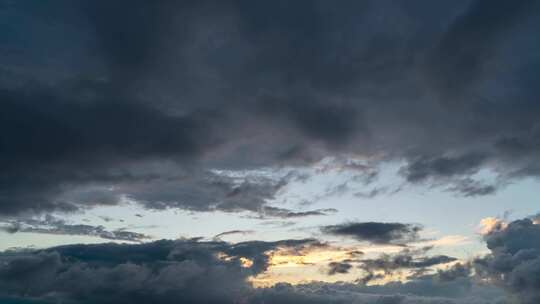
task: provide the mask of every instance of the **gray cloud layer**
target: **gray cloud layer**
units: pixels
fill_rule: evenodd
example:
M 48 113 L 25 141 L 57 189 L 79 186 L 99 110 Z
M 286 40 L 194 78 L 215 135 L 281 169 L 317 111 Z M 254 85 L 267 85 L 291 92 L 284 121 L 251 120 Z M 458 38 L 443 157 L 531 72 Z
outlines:
M 326 234 L 353 238 L 359 241 L 364 241 L 376 244 L 404 244 L 420 239 L 418 234 L 422 229 L 421 225 L 398 223 L 363 222 L 351 222 L 342 224 L 321 227 L 321 231 Z
M 64 220 L 48 215 L 43 219 L 23 219 L 7 221 L 4 226 L 0 226 L 0 230 L 10 233 L 28 232 L 32 233 L 47 234 L 76 235 L 99 237 L 105 239 L 121 241 L 141 242 L 150 239 L 151 237 L 142 233 L 129 231 L 124 228 L 110 231 L 103 226 L 97 226 L 82 224 L 67 224 Z
M 247 277 L 263 272 L 268 266 L 269 258 L 264 252 L 277 248 L 299 249 L 319 243 L 314 240 L 286 240 L 274 242 L 261 242 L 257 241 L 232 244 L 219 241 L 203 242 L 193 239 L 172 241 L 160 241 L 136 245 L 116 244 L 70 245 L 35 251 L 13 251 L 0 254 L 0 298 L 9 297 L 16 303 L 29 299 L 41 300 L 45 303 L 241 303 L 392 303 L 398 304 L 415 303 L 443 304 L 502 303 L 504 296 L 495 289 L 475 284 L 466 274 L 443 280 L 439 279 L 440 275 L 418 277 L 407 283 L 391 283 L 379 286 L 340 283 L 328 284 L 315 282 L 297 286 L 279 284 L 271 288 L 255 289 L 246 282 Z M 241 261 L 242 256 L 253 261 L 251 267 L 243 267 Z M 227 258 L 220 258 L 224 254 Z
M 106 1 L 63 0 L 47 3 L 40 1 L 0 1 L 0 215 L 20 215 L 28 212 L 73 211 L 85 206 L 110 205 L 129 199 L 153 209 L 178 208 L 194 211 L 254 212 L 263 217 L 293 218 L 328 214 L 334 210 L 295 211 L 267 205 L 289 179 L 239 178 L 217 174 L 213 169 L 248 170 L 285 165 L 309 164 L 329 155 L 358 155 L 404 162 L 401 172 L 408 183 L 445 186 L 448 190 L 468 196 L 492 194 L 511 180 L 540 175 L 540 113 L 538 72 L 540 68 L 540 4 L 536 1 L 471 0 L 447 1 L 344 1 L 337 4 L 324 1 L 154 1 L 132 0 Z M 453 269 L 438 279 L 424 276 L 408 283 L 372 287 L 334 284 L 281 285 L 260 291 L 246 285 L 246 277 L 264 271 L 268 261 L 263 252 L 277 246 L 299 246 L 308 241 L 228 243 L 187 240 L 133 245 L 76 245 L 28 253 L 3 254 L 0 266 L 0 292 L 5 295 L 107 303 L 169 303 L 181 300 L 190 303 L 276 302 L 285 303 L 496 303 L 503 301 L 496 292 L 478 287 L 466 274 L 466 267 Z M 504 287 L 522 303 L 538 303 L 539 227 L 526 219 L 485 237 L 492 254 L 475 262 L 475 271 Z M 377 244 L 400 244 L 417 239 L 418 226 L 398 223 L 354 223 L 325 227 L 323 231 Z M 446 258 L 436 257 L 432 260 L 406 261 L 385 260 L 384 267 L 435 263 Z M 498 176 L 493 184 L 477 179 L 475 174 L 489 168 Z M 92 231 L 97 228 L 62 224 L 55 228 L 64 231 Z M 240 255 L 255 260 L 249 269 L 240 266 Z M 215 257 L 219 251 L 234 257 L 226 262 Z M 335 265 L 337 273 L 348 266 Z
M 265 271 L 269 258 L 263 252 L 279 247 L 296 247 L 308 244 L 314 240 L 287 240 L 275 242 L 251 242 L 232 244 L 221 242 L 200 242 L 193 240 L 162 241 L 138 245 L 103 244 L 95 245 L 71 245 L 28 253 L 3 253 L 0 257 L 0 296 L 34 297 L 55 302 L 72 301 L 79 303 L 179 303 L 234 303 L 250 293 L 246 281 L 247 277 Z M 240 256 L 253 260 L 253 265 L 248 268 L 241 267 Z M 219 253 L 227 255 L 229 259 L 219 259 Z
M 0 214 L 15 214 L 26 211 L 73 210 L 80 206 L 116 203 L 120 194 L 134 198 L 150 208 L 174 207 L 197 210 L 210 210 L 206 192 L 190 192 L 209 168 L 245 169 L 286 164 L 310 163 L 325 155 L 356 154 L 402 160 L 406 163 L 402 171 L 410 183 L 445 183 L 453 191 L 467 195 L 493 194 L 504 183 L 486 184 L 470 176 L 482 168 L 494 169 L 502 180 L 539 175 L 540 129 L 538 123 L 538 77 L 540 40 L 535 33 L 540 21 L 537 1 L 454 1 L 440 5 L 431 2 L 347 1 L 336 5 L 321 1 L 275 1 L 256 4 L 250 1 L 163 1 L 134 1 L 107 2 L 81 1 L 59 1 L 46 6 L 39 1 L 5 2 L 0 7 L 3 20 L 0 69 L 0 127 L 3 133 L 0 142 Z M 247 203 L 230 204 L 218 198 L 220 208 L 231 210 L 255 210 L 274 192 L 267 188 Z M 108 193 L 110 186 L 119 186 L 121 193 Z M 224 192 L 210 182 L 209 191 Z M 153 185 L 141 191 L 140 185 L 147 182 Z

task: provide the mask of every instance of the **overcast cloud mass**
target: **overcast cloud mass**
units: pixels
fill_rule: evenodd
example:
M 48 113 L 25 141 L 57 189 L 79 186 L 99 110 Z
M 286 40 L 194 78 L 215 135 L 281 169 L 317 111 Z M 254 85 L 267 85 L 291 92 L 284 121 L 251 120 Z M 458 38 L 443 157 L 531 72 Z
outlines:
M 0 0 L 0 238 L 38 237 L 35 248 L 17 248 L 0 252 L 0 303 L 224 303 L 527 303 L 540 303 L 540 222 L 535 218 L 498 218 L 498 224 L 471 238 L 485 251 L 464 252 L 456 258 L 458 236 L 439 237 L 437 229 L 403 218 L 405 201 L 389 209 L 373 204 L 380 218 L 342 210 L 340 204 L 322 205 L 329 198 L 399 201 L 406 190 L 417 187 L 466 201 L 489 200 L 510 187 L 540 178 L 540 2 L 531 0 L 381 1 L 251 1 L 87 0 L 29 1 Z M 136 205 L 138 222 L 156 213 L 187 214 L 200 223 L 176 234 L 189 237 L 163 241 L 155 230 L 167 218 L 144 227 L 120 218 L 69 220 L 105 208 L 119 208 Z M 73 244 L 43 248 L 38 240 L 53 237 L 86 237 L 114 243 Z M 288 283 L 285 271 L 300 265 L 312 267 L 312 277 L 330 280 L 306 279 L 297 284 Z M 207 227 L 218 227 L 227 215 L 238 219 L 237 226 L 205 236 Z M 276 274 L 262 288 L 255 285 L 271 273 Z M 337 254 L 352 246 L 346 257 Z M 440 204 L 425 197 L 425 204 Z M 395 170 L 388 179 L 387 166 Z M 468 223 L 471 235 L 478 232 Z

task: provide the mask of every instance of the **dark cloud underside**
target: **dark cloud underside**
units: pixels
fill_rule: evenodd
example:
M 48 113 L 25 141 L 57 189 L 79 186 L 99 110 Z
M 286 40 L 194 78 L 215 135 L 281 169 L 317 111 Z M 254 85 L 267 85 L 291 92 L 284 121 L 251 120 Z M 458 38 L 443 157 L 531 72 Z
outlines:
M 318 243 L 314 240 L 285 240 L 274 242 L 248 242 L 232 244 L 219 241 L 203 242 L 196 240 L 185 240 L 169 241 L 163 240 L 139 245 L 113 244 L 71 245 L 33 251 L 17 251 L 5 252 L 0 255 L 0 301 L 23 301 L 32 298 L 39 302 L 98 303 L 248 303 L 354 303 L 358 304 L 381 303 L 472 304 L 502 303 L 503 295 L 490 287 L 477 285 L 468 278 L 467 274 L 441 280 L 442 274 L 415 278 L 407 283 L 393 283 L 377 286 L 367 286 L 363 284 L 329 283 L 313 283 L 296 286 L 280 284 L 270 288 L 254 289 L 246 281 L 249 277 L 263 272 L 268 266 L 269 258 L 265 253 L 276 248 L 288 248 L 294 250 Z M 240 262 L 243 257 L 253 261 L 253 265 L 246 267 Z M 338 272 L 344 271 L 341 265 Z M 228 258 L 219 258 L 224 255 Z
M 412 224 L 396 223 L 363 222 L 352 222 L 336 225 L 325 226 L 321 228 L 321 231 L 326 234 L 353 238 L 359 241 L 364 241 L 376 244 L 405 244 L 419 239 L 418 233 L 422 230 L 421 226 Z
M 135 190 L 141 181 L 155 180 L 155 189 L 166 187 L 179 170 L 199 177 L 208 168 L 244 169 L 315 161 L 326 155 L 357 154 L 405 160 L 404 174 L 409 182 L 448 182 L 448 189 L 472 196 L 493 193 L 501 184 L 483 184 L 470 177 L 481 168 L 492 168 L 504 179 L 538 175 L 539 135 L 538 77 L 540 41 L 534 30 L 540 21 L 537 1 L 457 1 L 437 6 L 428 1 L 402 2 L 380 1 L 328 3 L 324 1 L 275 1 L 260 3 L 249 1 L 125 1 L 103 2 L 61 0 L 47 6 L 39 1 L 5 2 L 0 6 L 2 25 L 0 72 L 0 129 L 0 212 L 7 215 L 26 211 L 73 210 L 82 205 L 110 204 L 119 200 L 100 189 L 121 184 L 124 193 L 151 208 L 169 206 L 191 209 L 208 209 L 208 203 L 185 203 L 186 194 L 169 192 L 169 197 L 160 197 L 160 190 L 139 193 Z M 235 204 L 222 207 L 229 210 L 256 210 L 270 194 L 266 193 L 251 207 Z M 192 195 L 192 201 L 205 201 L 204 194 Z M 173 162 L 168 171 L 154 164 Z M 81 197 L 72 192 L 86 193 L 93 189 L 92 197 Z

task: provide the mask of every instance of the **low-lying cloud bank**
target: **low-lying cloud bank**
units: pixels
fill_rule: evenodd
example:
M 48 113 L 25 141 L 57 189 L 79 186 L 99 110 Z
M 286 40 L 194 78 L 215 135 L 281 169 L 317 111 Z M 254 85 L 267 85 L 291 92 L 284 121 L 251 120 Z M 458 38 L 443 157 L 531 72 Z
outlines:
M 178 241 L 161 241 L 140 245 L 121 245 L 113 244 L 91 245 L 71 245 L 34 252 L 5 253 L 1 256 L 0 277 L 1 295 L 22 300 L 40 300 L 46 303 L 249 303 L 462 303 L 494 303 L 481 296 L 490 295 L 490 299 L 502 296 L 494 290 L 477 286 L 465 277 L 454 280 L 441 280 L 434 276 L 421 277 L 409 283 L 396 283 L 372 288 L 361 284 L 336 284 L 314 283 L 297 286 L 286 284 L 279 284 L 269 288 L 254 289 L 246 280 L 250 277 L 262 272 L 267 266 L 267 257 L 263 252 L 279 247 L 295 247 L 309 244 L 312 240 L 228 244 L 223 242 L 199 242 L 195 240 Z M 252 260 L 253 264 L 246 266 L 240 258 Z
M 246 280 L 250 276 L 258 274 L 266 269 L 268 262 L 265 252 L 278 247 L 296 247 L 314 242 L 314 240 L 287 240 L 275 242 L 251 242 L 232 244 L 217 241 L 211 242 L 200 242 L 196 240 L 163 241 L 137 245 L 115 244 L 85 245 L 72 245 L 31 252 L 4 252 L 0 258 L 0 295 L 25 298 L 39 298 L 51 302 L 72 301 L 84 303 L 235 303 L 252 292 Z M 245 267 L 240 258 L 248 259 L 252 262 L 249 267 Z
M 314 239 L 290 240 L 271 242 L 253 241 L 233 244 L 221 241 L 202 241 L 198 239 L 165 240 L 135 245 L 119 244 L 71 245 L 31 251 L 6 251 L 0 255 L 0 296 L 13 299 L 34 300 L 56 303 L 156 303 L 397 303 L 458 303 L 462 304 L 481 303 L 513 303 L 532 304 L 540 301 L 540 286 L 538 282 L 540 259 L 540 226 L 528 218 L 514 221 L 485 235 L 485 242 L 492 253 L 465 263 L 459 263 L 430 275 L 422 271 L 426 267 L 453 262 L 454 258 L 446 256 L 426 256 L 429 246 L 418 250 L 406 249 L 394 255 L 384 255 L 377 259 L 362 259 L 359 252 L 356 260 L 346 260 L 330 265 L 330 274 L 344 273 L 354 266 L 370 272 L 382 271 L 387 274 L 403 269 L 421 270 L 409 277 L 407 282 L 391 281 L 385 284 L 368 286 L 360 277 L 356 283 L 328 283 L 316 282 L 299 285 L 279 284 L 266 288 L 253 288 L 248 280 L 269 268 L 269 252 L 281 248 L 300 251 L 311 246 L 325 246 Z

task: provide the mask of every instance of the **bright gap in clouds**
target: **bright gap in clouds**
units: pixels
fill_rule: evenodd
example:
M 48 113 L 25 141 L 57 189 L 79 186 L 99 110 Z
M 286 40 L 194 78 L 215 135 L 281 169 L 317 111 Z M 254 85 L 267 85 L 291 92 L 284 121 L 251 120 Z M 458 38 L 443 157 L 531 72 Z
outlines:
M 274 241 L 283 239 L 315 237 L 328 242 L 328 246 L 309 248 L 303 251 L 276 250 L 268 253 L 270 261 L 267 271 L 249 279 L 254 286 L 270 286 L 279 282 L 298 284 L 313 281 L 335 282 L 340 281 L 355 281 L 367 274 L 353 262 L 352 270 L 328 275 L 328 265 L 350 259 L 355 252 L 363 252 L 362 260 L 386 254 L 397 254 L 403 247 L 362 244 L 343 238 L 321 235 L 318 226 L 351 221 L 403 222 L 420 223 L 425 226 L 421 234 L 421 241 L 411 246 L 418 248 L 432 246 L 429 254 L 437 255 L 444 254 L 467 260 L 487 250 L 480 238 L 478 223 L 488 215 L 481 206 L 489 203 L 498 214 L 511 209 L 505 197 L 530 192 L 534 183 L 525 182 L 507 187 L 494 196 L 474 199 L 479 208 L 470 208 L 466 214 L 459 210 L 470 204 L 461 197 L 449 196 L 444 189 L 435 188 L 428 190 L 422 187 L 409 185 L 400 177 L 399 170 L 403 164 L 395 163 L 374 166 L 364 161 L 345 159 L 338 160 L 329 158 L 311 167 L 288 167 L 284 168 L 235 171 L 215 171 L 214 173 L 236 179 L 239 186 L 245 180 L 253 181 L 270 179 L 284 184 L 273 199 L 268 202 L 271 207 L 291 209 L 297 212 L 335 208 L 340 211 L 325 214 L 291 219 L 268 217 L 252 212 L 235 213 L 219 212 L 192 212 L 172 209 L 150 210 L 127 198 L 121 205 L 96 207 L 75 213 L 53 215 L 72 225 L 103 226 L 106 231 L 127 231 L 148 236 L 143 242 L 154 240 L 201 237 L 206 240 L 224 240 L 230 242 L 240 242 L 254 240 Z M 0 250 L 29 246 L 40 248 L 73 243 L 97 243 L 104 240 L 95 235 L 80 235 L 44 234 L 20 231 L 12 234 L 3 233 L 6 241 L 2 243 Z M 412 270 L 405 269 L 397 273 L 385 273 L 379 270 L 374 274 L 379 276 L 368 284 L 381 284 L 393 280 L 406 281 Z M 526 195 L 520 210 L 535 209 L 532 198 Z M 453 266 L 457 260 L 431 267 L 431 272 Z M 493 178 L 487 170 L 477 175 L 484 179 Z M 249 265 L 252 261 L 245 259 L 244 264 Z M 448 213 L 443 210 L 451 206 Z
M 237 179 L 238 185 L 247 179 L 255 183 L 260 179 L 270 179 L 283 184 L 274 198 L 268 201 L 269 206 L 291 210 L 295 212 L 306 212 L 312 210 L 337 210 L 319 215 L 289 218 L 268 215 L 251 212 L 236 213 L 218 212 L 193 212 L 171 209 L 156 210 L 147 209 L 128 198 L 121 205 L 96 207 L 73 213 L 55 215 L 72 224 L 84 224 L 104 227 L 110 230 L 127 230 L 147 235 L 152 239 L 172 239 L 180 237 L 203 237 L 209 239 L 225 231 L 250 231 L 250 234 L 231 234 L 225 238 L 229 241 L 240 241 L 252 239 L 277 240 L 281 238 L 314 236 L 313 227 L 346 221 L 409 222 L 425 225 L 425 231 L 431 238 L 452 235 L 463 235 L 474 239 L 475 226 L 485 217 L 501 215 L 513 210 L 515 218 L 534 213 L 536 207 L 533 193 L 537 183 L 533 180 L 507 186 L 494 196 L 467 198 L 447 194 L 445 187 L 427 188 L 407 184 L 399 174 L 401 163 L 390 163 L 377 166 L 358 159 L 337 159 L 328 158 L 311 167 L 292 167 L 234 171 L 215 171 L 214 173 Z M 6 237 L 24 240 L 19 246 L 46 246 L 37 239 L 20 236 L 20 232 Z M 482 171 L 476 175 L 485 180 L 494 178 L 488 171 Z M 510 199 L 520 201 L 519 211 L 514 211 L 515 204 Z M 3 248 L 7 248 L 11 242 L 3 242 Z M 484 209 L 489 204 L 490 210 Z

